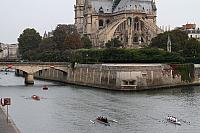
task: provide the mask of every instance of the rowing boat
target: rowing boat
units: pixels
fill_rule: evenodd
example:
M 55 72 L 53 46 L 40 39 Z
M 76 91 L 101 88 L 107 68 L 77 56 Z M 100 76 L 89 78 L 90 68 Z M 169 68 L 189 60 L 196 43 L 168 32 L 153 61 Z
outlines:
M 167 122 L 168 120 L 169 122 L 177 125 L 181 125 L 181 123 L 178 119 L 174 117 L 168 116 L 167 118 Z
M 96 119 L 95 121 L 101 124 L 103 124 L 107 126 L 110 126 L 110 123 L 108 122 L 104 122 L 100 120 Z

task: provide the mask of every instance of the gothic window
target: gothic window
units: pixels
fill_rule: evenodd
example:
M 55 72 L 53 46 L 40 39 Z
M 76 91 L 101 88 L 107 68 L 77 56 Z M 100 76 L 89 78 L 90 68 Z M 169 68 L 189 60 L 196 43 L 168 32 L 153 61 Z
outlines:
M 104 13 L 102 5 L 99 9 L 99 13 Z
M 134 43 L 138 43 L 138 39 L 139 41 L 137 34 L 135 34 L 133 40 Z
M 139 31 L 139 18 L 137 16 L 134 20 L 134 29 L 137 31 Z
M 100 20 L 99 21 L 99 27 L 101 27 L 105 24 L 104 23 L 102 19 Z
M 106 24 L 109 24 L 110 22 L 110 20 L 108 18 L 106 21 Z
M 143 37 L 141 37 L 141 41 L 143 44 L 144 40 Z
M 139 18 L 137 16 L 135 19 L 135 22 L 139 22 Z
M 132 25 L 132 18 L 128 17 L 127 22 L 128 20 L 128 26 Z

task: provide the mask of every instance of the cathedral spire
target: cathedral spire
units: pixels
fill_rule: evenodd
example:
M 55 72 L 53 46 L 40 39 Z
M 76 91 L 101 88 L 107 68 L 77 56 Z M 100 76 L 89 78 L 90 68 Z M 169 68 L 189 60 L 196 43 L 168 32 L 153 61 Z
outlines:
M 43 39 L 48 38 L 48 37 L 46 30 L 43 36 Z
M 167 48 L 167 52 L 172 52 L 171 49 L 171 40 L 169 35 L 168 35 Z

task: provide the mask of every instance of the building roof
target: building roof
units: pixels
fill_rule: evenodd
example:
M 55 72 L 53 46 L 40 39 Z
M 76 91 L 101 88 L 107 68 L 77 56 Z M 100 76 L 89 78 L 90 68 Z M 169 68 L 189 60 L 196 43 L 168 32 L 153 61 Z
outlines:
M 155 3 L 151 0 L 92 0 L 92 2 L 93 12 L 98 13 L 100 12 L 107 13 L 117 12 L 127 10 L 135 10 L 144 12 L 149 13 L 150 13 L 154 10 L 156 10 L 156 8 Z
M 112 9 L 113 1 L 111 0 L 92 0 L 92 4 L 93 10 L 94 12 L 99 13 L 99 11 L 103 11 L 105 13 L 112 13 Z
M 142 11 L 148 13 L 152 12 L 153 10 L 153 4 L 151 0 L 121 0 L 114 10 L 114 12 L 122 11 L 127 10 L 133 10 Z

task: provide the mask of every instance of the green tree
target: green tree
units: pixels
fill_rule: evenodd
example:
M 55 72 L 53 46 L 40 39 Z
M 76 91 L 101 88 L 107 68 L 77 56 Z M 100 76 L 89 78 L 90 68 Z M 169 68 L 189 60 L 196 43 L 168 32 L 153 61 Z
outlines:
M 110 40 L 105 44 L 106 46 L 106 48 L 119 48 L 123 46 L 121 42 L 121 40 L 120 42 L 118 38 L 115 38 Z
M 59 50 L 72 49 L 81 48 L 82 46 L 80 39 L 80 36 L 77 31 L 75 25 L 58 25 L 53 33 L 53 41 L 57 43 L 57 47 Z M 70 46 L 71 45 L 73 46 Z
M 83 48 L 89 49 L 92 48 L 92 43 L 88 36 L 83 36 L 81 39 L 81 40 L 83 44 Z
M 152 44 L 151 42 L 150 47 L 154 47 L 164 49 L 166 50 L 167 44 L 168 35 L 170 36 L 172 43 L 172 52 L 175 52 L 182 56 L 184 58 L 185 62 L 190 63 L 200 63 L 200 42 L 197 40 L 193 38 L 188 38 L 188 36 L 185 32 L 178 30 L 173 30 L 175 31 L 166 32 L 162 34 L 160 34 L 155 38 L 152 39 Z
M 57 46 L 56 42 L 54 42 L 52 38 L 44 38 L 39 45 L 39 50 L 42 51 L 48 51 L 46 50 L 51 51 L 56 50 L 56 44 Z
M 194 58 L 199 56 L 200 58 L 200 45 L 199 41 L 195 40 L 197 39 L 191 38 L 185 42 L 183 46 L 182 56 L 187 57 L 193 57 Z
M 28 28 L 24 30 L 22 34 L 21 33 L 18 39 L 19 45 L 18 43 L 19 47 L 19 51 L 22 56 L 22 58 L 27 59 L 28 57 L 28 53 L 32 53 L 29 51 L 33 51 L 33 50 L 38 48 L 39 44 L 40 43 L 42 38 L 38 32 L 34 29 L 32 29 Z
M 175 52 L 181 51 L 183 50 L 183 46 L 188 39 L 188 35 L 184 32 L 179 30 L 172 30 L 174 31 L 165 32 L 160 34 L 156 37 L 152 39 L 152 41 L 150 45 L 150 47 L 160 48 L 165 50 L 167 49 L 167 45 L 168 37 L 169 35 L 172 43 L 172 51 Z
M 66 49 L 78 49 L 83 48 L 83 44 L 81 40 L 80 35 L 76 33 L 71 33 L 73 34 L 67 34 L 64 42 L 63 48 Z

